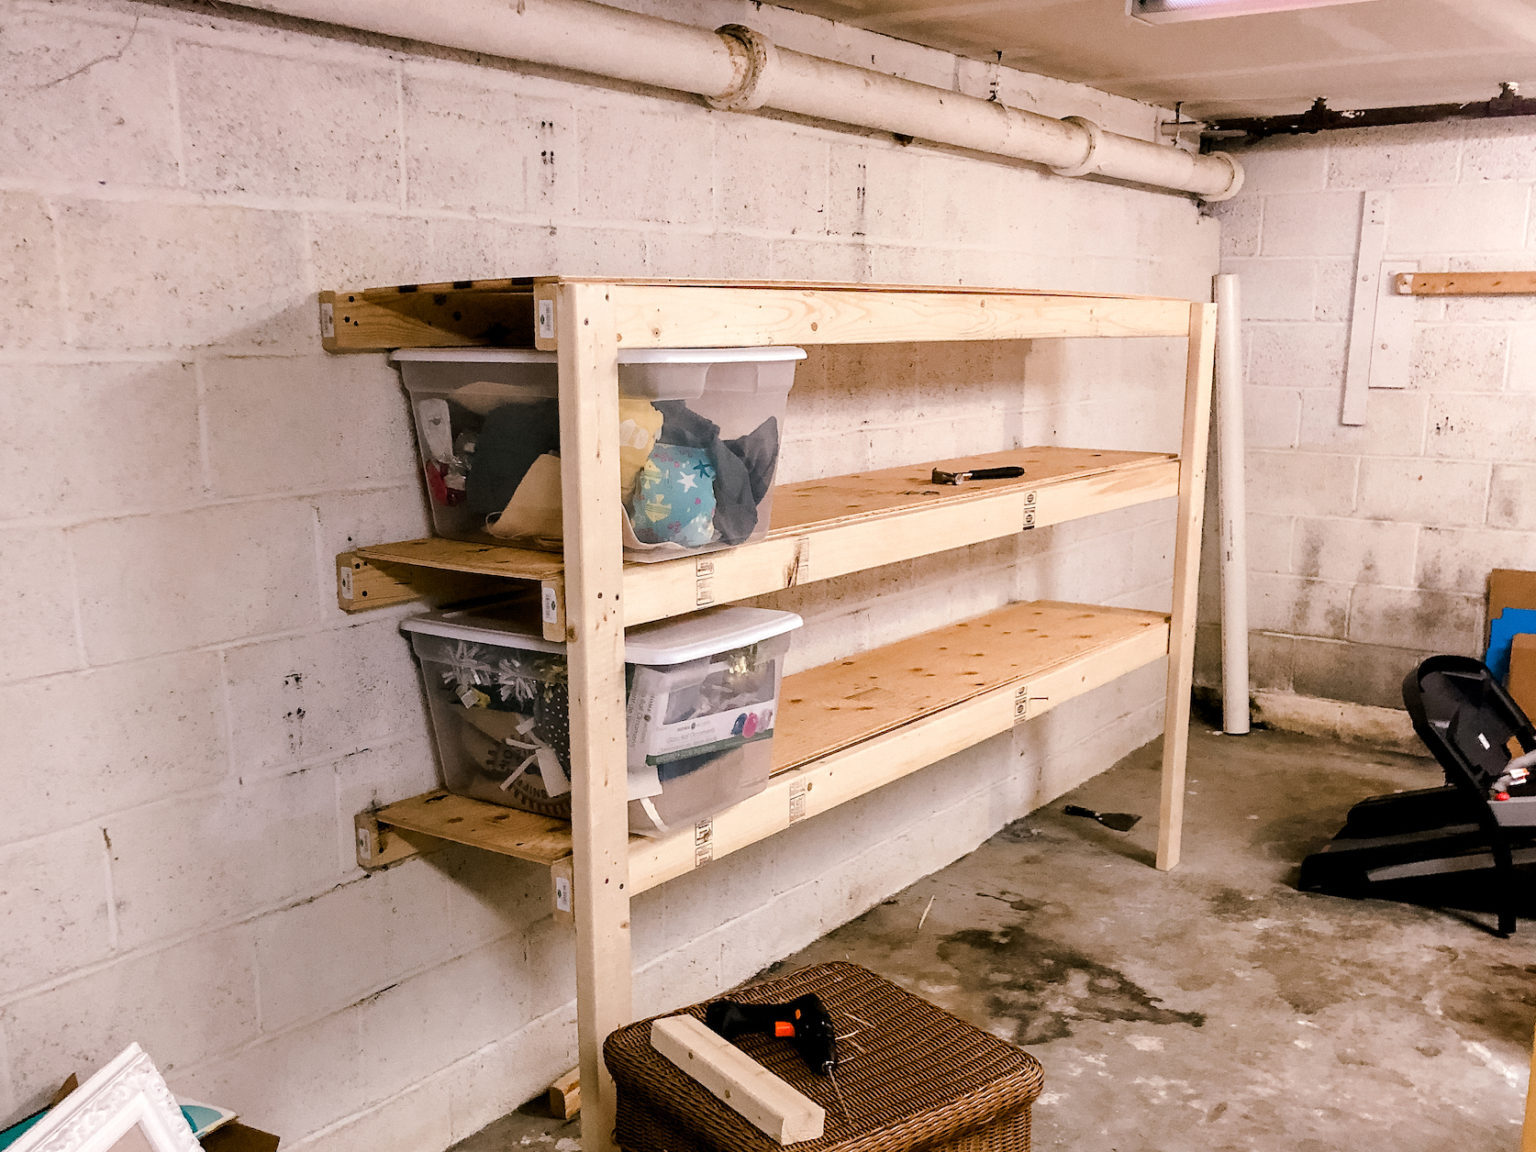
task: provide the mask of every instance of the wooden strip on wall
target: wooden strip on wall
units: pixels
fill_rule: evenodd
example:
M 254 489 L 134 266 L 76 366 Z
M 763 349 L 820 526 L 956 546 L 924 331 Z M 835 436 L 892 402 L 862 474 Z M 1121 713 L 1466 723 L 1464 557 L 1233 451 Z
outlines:
M 1398 291 L 1403 294 L 1421 296 L 1508 295 L 1536 294 L 1536 270 L 1499 272 L 1412 272 L 1399 274 L 1396 279 Z

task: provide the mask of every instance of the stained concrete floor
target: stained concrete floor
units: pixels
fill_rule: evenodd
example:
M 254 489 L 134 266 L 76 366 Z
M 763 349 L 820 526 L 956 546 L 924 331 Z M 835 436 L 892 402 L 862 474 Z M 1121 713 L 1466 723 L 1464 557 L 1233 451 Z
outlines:
M 1536 1001 L 1536 922 L 1504 941 L 1491 935 L 1489 915 L 1299 893 L 1294 887 L 1299 859 L 1335 832 L 1350 804 L 1366 795 L 1440 783 L 1433 763 L 1276 731 L 1224 738 L 1199 725 L 1192 730 L 1183 864 L 1170 875 L 1150 869 L 1157 830 L 1149 818 L 1125 835 L 1061 812 L 1063 803 L 1155 815 L 1158 746 L 1145 747 L 1056 804 L 1008 827 L 971 855 L 923 880 L 770 970 L 770 974 L 829 959 L 852 959 L 1031 1051 L 1044 1065 L 1047 1084 L 1034 1112 L 1034 1148 L 1143 1152 L 1183 1149 L 1306 1152 L 1391 1148 L 1396 1152 L 1511 1152 L 1518 1144 Z M 460 1152 L 574 1148 L 577 1128 L 517 1112 L 459 1144 Z

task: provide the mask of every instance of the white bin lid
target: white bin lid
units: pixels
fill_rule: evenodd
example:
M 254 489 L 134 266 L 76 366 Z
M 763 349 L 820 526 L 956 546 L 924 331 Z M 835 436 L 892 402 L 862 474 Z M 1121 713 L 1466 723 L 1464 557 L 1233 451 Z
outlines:
M 621 349 L 618 354 L 619 364 L 700 364 L 798 361 L 806 358 L 806 350 L 796 347 L 769 347 L 674 349 Z M 550 351 L 480 347 L 476 348 L 407 348 L 394 351 L 391 358 L 396 362 L 413 361 L 483 364 L 551 364 L 557 362 L 557 353 Z
M 801 626 L 804 620 L 794 613 L 744 606 L 725 606 L 702 611 L 683 617 L 639 626 L 626 630 L 625 657 L 627 663 L 661 666 L 674 665 L 753 644 L 786 633 Z M 551 653 L 564 653 L 565 644 L 548 641 L 528 621 L 529 605 L 525 602 L 434 612 L 402 620 L 402 631 Z

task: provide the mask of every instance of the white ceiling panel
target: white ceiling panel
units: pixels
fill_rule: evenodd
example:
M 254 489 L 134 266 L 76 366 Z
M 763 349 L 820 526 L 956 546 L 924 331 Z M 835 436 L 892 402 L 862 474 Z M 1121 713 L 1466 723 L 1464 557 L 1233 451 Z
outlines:
M 1501 82 L 1516 82 L 1536 96 L 1536 0 L 1375 0 L 1332 7 L 1152 26 L 1126 16 L 1124 0 L 789 0 L 789 6 L 897 37 L 1169 106 L 1183 100 L 1186 114 L 1199 118 L 1283 114 L 1303 111 L 1320 95 L 1335 109 L 1481 100 L 1496 96 Z

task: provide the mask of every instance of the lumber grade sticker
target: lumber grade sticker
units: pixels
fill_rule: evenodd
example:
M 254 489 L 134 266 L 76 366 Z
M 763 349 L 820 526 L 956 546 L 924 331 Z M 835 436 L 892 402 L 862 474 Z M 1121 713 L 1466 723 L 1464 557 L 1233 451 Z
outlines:
M 713 820 L 706 818 L 695 823 L 694 866 L 697 868 L 713 860 Z

